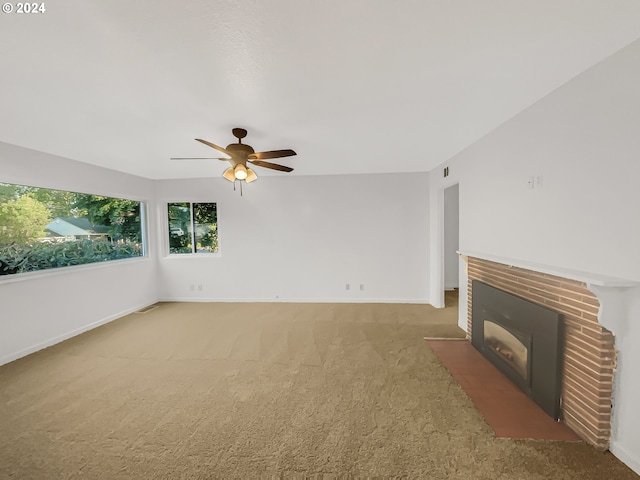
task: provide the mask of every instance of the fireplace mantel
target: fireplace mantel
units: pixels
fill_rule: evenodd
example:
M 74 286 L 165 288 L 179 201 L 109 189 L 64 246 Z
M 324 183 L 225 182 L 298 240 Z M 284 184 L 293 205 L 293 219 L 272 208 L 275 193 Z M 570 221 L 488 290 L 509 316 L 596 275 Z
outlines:
M 457 251 L 459 255 L 476 258 L 534 271 L 578 281 L 583 282 L 589 286 L 617 288 L 632 288 L 640 286 L 640 282 L 576 270 L 559 267 L 522 260 L 477 252 L 469 251 Z
M 600 324 L 615 334 L 620 335 L 626 332 L 626 324 L 628 320 L 626 313 L 627 303 L 627 295 L 631 290 L 640 288 L 640 282 L 626 279 L 559 267 L 511 258 L 471 251 L 458 251 L 457 253 L 464 257 L 470 257 L 506 265 L 510 267 L 514 267 L 538 272 L 584 283 L 589 290 L 596 295 L 600 303 L 600 308 L 598 314 L 598 320 Z

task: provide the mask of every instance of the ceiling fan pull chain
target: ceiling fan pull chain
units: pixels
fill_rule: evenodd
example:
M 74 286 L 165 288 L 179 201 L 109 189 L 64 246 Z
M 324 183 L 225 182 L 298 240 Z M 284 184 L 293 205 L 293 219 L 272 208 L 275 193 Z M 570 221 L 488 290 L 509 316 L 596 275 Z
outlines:
M 242 181 L 241 179 L 240 184 L 240 189 L 241 197 L 243 196 Z

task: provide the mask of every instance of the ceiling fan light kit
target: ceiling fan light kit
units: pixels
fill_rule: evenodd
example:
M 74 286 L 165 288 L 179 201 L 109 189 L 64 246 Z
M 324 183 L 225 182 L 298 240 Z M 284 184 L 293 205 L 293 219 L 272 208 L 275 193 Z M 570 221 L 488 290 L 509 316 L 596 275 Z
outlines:
M 287 157 L 297 155 L 295 151 L 289 149 L 259 152 L 257 152 L 249 145 L 242 143 L 242 138 L 246 137 L 247 131 L 242 128 L 234 128 L 232 131 L 233 135 L 238 139 L 238 143 L 233 143 L 224 148 L 205 140 L 196 138 L 195 140 L 208 146 L 228 156 L 224 157 L 205 158 L 199 157 L 179 158 L 175 157 L 171 160 L 206 159 L 214 159 L 227 161 L 232 165 L 223 172 L 224 178 L 234 183 L 234 189 L 236 180 L 241 182 L 240 185 L 242 188 L 242 181 L 250 183 L 257 179 L 257 175 L 251 168 L 247 167 L 247 163 L 264 168 L 286 172 L 292 172 L 293 168 L 264 161 L 264 159 L 270 159 Z
M 247 177 L 247 169 L 244 164 L 238 163 L 234 169 L 235 179 L 241 180 L 245 180 Z
M 250 183 L 256 180 L 257 179 L 257 175 L 256 174 L 251 168 L 247 168 L 247 175 L 245 179 L 246 184 L 247 183 Z
M 228 167 L 223 173 L 223 177 L 228 180 L 232 182 L 236 181 L 235 177 L 234 168 L 232 167 Z

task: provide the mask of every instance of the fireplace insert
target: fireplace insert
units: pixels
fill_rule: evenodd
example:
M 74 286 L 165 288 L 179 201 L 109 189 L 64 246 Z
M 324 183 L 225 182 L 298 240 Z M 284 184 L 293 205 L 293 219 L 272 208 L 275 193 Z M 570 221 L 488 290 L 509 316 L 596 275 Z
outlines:
M 563 346 L 563 320 L 561 314 L 545 307 L 528 301 L 474 279 L 472 285 L 472 315 L 471 338 L 472 344 L 507 377 L 529 396 L 548 414 L 556 420 L 560 420 L 562 354 Z
M 519 332 L 515 329 L 502 324 L 507 322 L 502 322 L 498 320 L 496 315 L 490 316 L 487 311 L 484 321 L 484 349 L 487 354 L 495 356 L 496 360 L 502 362 L 516 374 L 518 379 L 528 386 L 531 375 L 530 371 L 531 359 L 531 349 L 532 337 L 531 333 Z

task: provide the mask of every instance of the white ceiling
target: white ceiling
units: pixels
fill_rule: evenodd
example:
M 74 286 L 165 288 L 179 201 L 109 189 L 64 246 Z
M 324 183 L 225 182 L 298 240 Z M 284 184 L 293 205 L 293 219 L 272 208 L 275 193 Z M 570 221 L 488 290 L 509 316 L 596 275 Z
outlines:
M 45 14 L 2 14 L 0 20 L 0 141 L 14 144 L 154 179 L 220 175 L 227 164 L 214 161 L 170 162 L 172 156 L 215 156 L 217 152 L 193 140 L 196 136 L 224 146 L 233 141 L 230 128 L 240 126 L 250 130 L 246 141 L 258 151 L 293 147 L 299 156 L 275 161 L 296 168 L 292 175 L 429 171 L 573 77 L 640 37 L 640 2 L 636 0 L 223 0 L 45 0 Z M 258 168 L 259 174 L 287 175 Z

